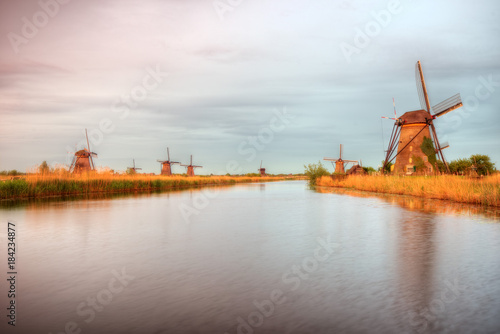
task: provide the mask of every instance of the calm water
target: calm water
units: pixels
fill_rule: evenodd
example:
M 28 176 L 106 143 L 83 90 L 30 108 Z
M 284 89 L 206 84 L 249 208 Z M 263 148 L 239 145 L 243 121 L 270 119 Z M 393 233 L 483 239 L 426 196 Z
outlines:
M 304 181 L 239 185 L 231 187 L 86 200 L 28 202 L 24 204 L 0 207 L 2 281 L 0 296 L 3 311 L 7 305 L 6 264 L 6 222 L 15 222 L 17 227 L 18 260 L 17 325 L 14 331 L 6 325 L 5 311 L 2 312 L 1 332 L 34 333 L 79 333 L 139 333 L 494 333 L 500 331 L 500 213 L 495 210 L 486 211 L 476 207 L 394 196 L 375 197 L 359 193 L 323 189 L 309 190 Z

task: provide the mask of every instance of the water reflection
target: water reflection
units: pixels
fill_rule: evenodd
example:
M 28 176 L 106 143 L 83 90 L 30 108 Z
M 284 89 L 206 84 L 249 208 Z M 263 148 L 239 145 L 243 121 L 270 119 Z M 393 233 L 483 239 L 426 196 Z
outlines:
M 0 222 L 11 218 L 19 223 L 20 261 L 23 276 L 19 299 L 21 319 L 19 330 L 26 333 L 63 332 L 67 321 L 76 321 L 85 334 L 144 333 L 238 333 L 238 318 L 247 319 L 258 310 L 254 303 L 269 299 L 273 289 L 282 289 L 288 301 L 275 307 L 274 314 L 265 318 L 262 325 L 251 329 L 255 333 L 417 333 L 426 325 L 425 333 L 460 332 L 492 332 L 499 327 L 500 297 L 497 287 L 500 273 L 500 225 L 477 207 L 399 196 L 377 195 L 328 189 L 309 190 L 305 182 L 287 182 L 216 187 L 176 191 L 84 197 L 64 201 L 57 199 L 26 201 L 19 205 L 0 209 Z M 113 276 L 112 271 L 123 269 L 136 278 L 88 324 L 75 308 L 88 297 L 97 297 Z M 423 311 L 435 308 L 446 288 L 446 280 L 471 287 L 428 318 L 420 316 Z M 339 245 L 316 269 L 305 269 L 317 250 L 319 237 Z M 291 273 L 292 268 L 301 268 L 300 287 L 293 289 L 293 281 L 283 281 L 283 273 Z M 180 208 L 192 205 L 197 211 L 188 223 L 184 222 Z M 294 272 L 287 277 L 296 281 L 300 275 Z M 478 220 L 495 223 L 478 225 Z
M 443 215 L 462 216 L 471 217 L 475 219 L 482 216 L 490 220 L 492 219 L 497 222 L 500 222 L 500 208 L 496 207 L 489 207 L 464 203 L 433 199 L 429 199 L 405 195 L 388 194 L 380 193 L 366 192 L 342 188 L 324 187 L 315 187 L 315 190 L 320 193 L 331 193 L 366 198 L 378 198 L 393 205 L 397 205 L 407 210 L 414 211 L 420 211 Z
M 130 192 L 104 193 L 96 193 L 73 195 L 50 196 L 46 197 L 9 200 L 0 200 L 0 210 L 5 209 L 5 210 L 28 209 L 28 210 L 57 207 L 57 202 L 62 207 L 69 205 L 71 203 L 77 207 L 81 207 L 88 206 L 87 202 L 91 201 L 95 203 L 107 202 L 118 199 L 137 198 L 146 198 L 160 195 L 169 197 L 168 193 L 188 193 L 191 195 L 204 191 L 209 191 L 216 192 L 233 187 L 234 185 L 208 185 L 204 186 L 197 186 L 181 188 L 142 190 Z

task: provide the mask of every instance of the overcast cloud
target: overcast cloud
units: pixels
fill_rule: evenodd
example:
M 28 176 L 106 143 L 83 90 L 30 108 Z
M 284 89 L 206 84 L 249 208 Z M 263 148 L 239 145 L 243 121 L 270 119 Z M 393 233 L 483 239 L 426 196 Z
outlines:
M 111 122 L 113 130 L 93 138 L 92 150 L 98 153 L 97 165 L 123 171 L 134 161 L 145 172 L 159 173 L 160 167 L 156 160 L 165 157 L 167 145 L 174 160 L 186 162 L 193 153 L 195 163 L 205 167 L 197 172 L 205 174 L 224 172 L 227 161 L 236 160 L 246 172 L 256 172 L 262 159 L 269 173 L 302 172 L 304 165 L 338 153 L 338 145 L 343 142 L 345 159 L 362 160 L 364 165 L 379 166 L 393 123 L 379 117 L 393 114 L 392 100 L 394 96 L 398 114 L 420 108 L 414 77 L 414 65 L 421 59 L 432 106 L 459 92 L 466 106 L 436 120 L 435 124 L 441 141 L 449 141 L 450 147 L 444 152 L 448 160 L 480 153 L 490 155 L 498 165 L 500 161 L 499 109 L 500 101 L 500 3 L 496 1 L 359 1 L 253 0 L 233 1 L 209 1 L 72 0 L 64 4 L 52 0 L 30 1 L 1 1 L 0 9 L 0 170 L 27 170 L 45 160 L 50 163 L 67 163 L 67 152 L 84 139 L 84 128 L 96 134 L 102 122 Z M 290 122 L 257 150 L 254 158 L 249 153 L 248 137 L 263 133 L 277 113 L 288 112 Z M 121 100 L 146 81 L 151 88 L 146 97 L 131 107 Z M 368 41 L 354 38 L 368 28 Z M 43 6 L 53 16 L 40 14 Z M 27 20 L 37 31 L 26 28 Z M 183 172 L 179 166 L 173 172 Z

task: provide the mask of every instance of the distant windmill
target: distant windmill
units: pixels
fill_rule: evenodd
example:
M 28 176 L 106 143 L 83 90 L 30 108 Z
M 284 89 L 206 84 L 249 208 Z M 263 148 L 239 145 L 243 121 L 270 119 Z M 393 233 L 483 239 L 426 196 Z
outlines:
M 261 159 L 261 164 L 259 169 L 257 170 L 260 172 L 260 176 L 263 177 L 267 176 L 265 172 L 265 168 L 262 168 L 262 161 Z
M 136 167 L 135 163 L 135 159 L 133 159 L 133 167 L 128 167 L 127 170 L 132 173 L 134 174 L 137 173 L 137 170 L 142 170 L 142 168 L 140 168 Z
M 383 168 L 384 170 L 395 158 L 394 169 L 394 173 L 403 173 L 412 174 L 415 170 L 415 164 L 414 157 L 422 159 L 428 171 L 431 172 L 435 166 L 428 162 L 429 152 L 424 152 L 422 148 L 425 138 L 432 140 L 433 147 L 431 148 L 437 156 L 443 163 L 448 173 L 449 168 L 442 151 L 450 145 L 446 144 L 441 145 L 438 140 L 433 120 L 441 116 L 462 106 L 460 94 L 455 95 L 438 104 L 431 108 L 430 105 L 420 61 L 417 61 L 415 70 L 416 82 L 422 110 L 408 111 L 399 117 L 389 118 L 395 120 Z
M 325 161 L 331 161 L 333 165 L 334 162 L 335 164 L 335 173 L 338 173 L 345 174 L 345 165 L 347 165 L 349 163 L 357 163 L 357 161 L 351 160 L 343 160 L 342 157 L 342 150 L 343 146 L 344 145 L 340 144 L 340 153 L 339 158 L 335 159 L 336 158 L 324 158 Z
M 190 157 L 190 163 L 189 165 L 185 165 L 181 164 L 181 166 L 187 167 L 187 175 L 190 176 L 195 176 L 194 172 L 194 168 L 202 168 L 202 166 L 199 166 L 193 165 L 192 160 L 192 154 Z
M 69 169 L 70 172 L 75 173 L 89 172 L 96 169 L 93 162 L 93 157 L 97 157 L 97 153 L 91 152 L 86 128 L 85 131 L 87 142 L 87 148 L 75 152 L 72 162 Z
M 161 175 L 171 176 L 172 175 L 171 166 L 173 164 L 180 164 L 180 162 L 175 162 L 170 160 L 169 152 L 169 148 L 167 146 L 167 160 L 161 161 L 163 160 L 156 160 L 161 163 L 162 167 L 161 171 Z

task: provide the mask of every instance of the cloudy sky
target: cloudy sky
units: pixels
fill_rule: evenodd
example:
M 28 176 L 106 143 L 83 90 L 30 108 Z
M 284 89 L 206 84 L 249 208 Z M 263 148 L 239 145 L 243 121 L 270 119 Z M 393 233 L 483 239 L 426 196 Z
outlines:
M 160 166 L 155 160 L 165 158 L 167 145 L 174 160 L 184 162 L 193 154 L 195 163 L 205 166 L 197 172 L 205 174 L 226 172 L 228 163 L 241 167 L 241 172 L 256 172 L 262 159 L 269 173 L 302 172 L 304 164 L 316 162 L 326 156 L 337 156 L 339 143 L 344 143 L 344 157 L 377 167 L 383 159 L 392 126 L 391 122 L 380 117 L 393 115 L 392 97 L 396 100 L 397 115 L 420 108 L 415 82 L 415 62 L 421 60 L 432 106 L 459 92 L 466 106 L 436 120 L 435 124 L 441 141 L 450 142 L 445 154 L 449 161 L 477 153 L 488 154 L 500 165 L 500 41 L 500 4 L 497 0 L 459 1 L 257 0 L 141 0 L 49 0 L 33 1 L 0 1 L 0 170 L 27 170 L 45 160 L 52 165 L 69 163 L 68 154 L 83 144 L 85 127 L 90 133 L 92 150 L 98 153 L 97 165 L 123 171 L 135 161 L 146 172 L 160 172 Z

